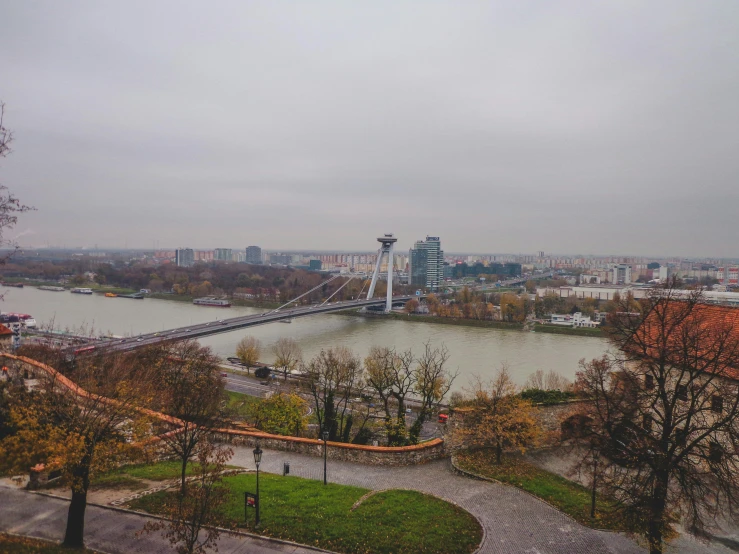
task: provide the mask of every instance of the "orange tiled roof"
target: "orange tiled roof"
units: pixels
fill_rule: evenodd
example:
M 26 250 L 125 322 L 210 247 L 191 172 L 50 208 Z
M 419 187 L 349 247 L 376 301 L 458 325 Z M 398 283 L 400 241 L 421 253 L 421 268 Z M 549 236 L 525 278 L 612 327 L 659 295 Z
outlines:
M 638 328 L 632 340 L 632 346 L 645 353 L 657 357 L 660 353 L 667 353 L 673 364 L 685 359 L 686 355 L 683 348 L 688 340 L 695 341 L 695 345 L 690 345 L 688 354 L 710 367 L 725 369 L 726 376 L 739 381 L 739 308 L 707 304 L 698 304 L 689 309 L 687 302 L 676 300 L 666 300 L 648 315 Z M 660 315 L 664 315 L 665 322 L 660 321 Z M 712 365 L 708 360 L 715 360 Z M 674 320 L 674 324 L 669 323 Z

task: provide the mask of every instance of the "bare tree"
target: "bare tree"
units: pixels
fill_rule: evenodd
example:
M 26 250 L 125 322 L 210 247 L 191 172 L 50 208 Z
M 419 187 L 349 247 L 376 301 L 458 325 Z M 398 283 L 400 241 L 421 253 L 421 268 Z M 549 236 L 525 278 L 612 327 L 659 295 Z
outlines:
M 219 527 L 222 523 L 218 510 L 226 503 L 230 495 L 229 489 L 222 484 L 222 473 L 227 462 L 233 454 L 232 450 L 205 441 L 198 452 L 198 465 L 194 477 L 187 484 L 187 491 L 181 491 L 170 497 L 164 508 L 164 513 L 169 519 L 147 522 L 140 534 L 162 531 L 164 535 L 179 554 L 203 554 L 210 549 L 217 551 L 217 541 L 220 535 Z
M 739 311 L 731 308 L 705 305 L 700 291 L 676 290 L 674 283 L 657 291 L 639 305 L 627 297 L 610 318 L 613 342 L 618 348 L 617 353 L 582 364 L 577 387 L 592 400 L 584 413 L 589 419 L 589 431 L 599 449 L 601 470 L 600 488 L 617 500 L 621 508 L 646 534 L 651 554 L 662 553 L 664 541 L 674 533 L 671 524 L 681 515 L 687 527 L 698 533 L 705 533 L 719 515 L 735 519 L 739 488 L 739 395 L 736 390 L 739 377 Z
M 420 398 L 421 405 L 416 418 L 408 433 L 411 443 L 417 443 L 424 423 L 428 420 L 447 394 L 458 375 L 458 371 L 453 372 L 446 368 L 449 357 L 448 349 L 443 345 L 434 349 L 428 341 L 424 346 L 424 352 L 416 361 L 416 365 L 414 371 L 416 379 L 414 389 L 415 394 Z
M 0 246 L 10 246 L 13 250 L 10 254 L 0 258 L 0 264 L 4 264 L 12 255 L 13 251 L 17 249 L 17 245 L 13 239 L 9 239 L 5 234 L 6 231 L 13 228 L 17 222 L 18 214 L 33 210 L 34 208 L 21 204 L 20 200 L 11 193 L 6 186 L 0 184 Z M 4 126 L 5 104 L 0 101 L 0 159 L 6 157 L 11 151 L 10 145 L 13 140 L 13 136 L 12 132 Z
M 349 442 L 354 419 L 350 404 L 351 399 L 363 388 L 361 362 L 348 349 L 340 347 L 322 351 L 310 361 L 306 368 L 309 390 L 314 402 L 316 415 L 320 428 L 329 432 L 329 440 Z
M 407 444 L 408 440 L 406 431 L 405 416 L 406 397 L 415 389 L 418 381 L 418 373 L 413 369 L 414 357 L 411 350 L 398 353 L 393 349 L 385 347 L 372 347 L 368 355 L 365 359 L 365 372 L 367 384 L 379 397 L 383 404 L 385 415 L 385 425 L 387 436 L 388 446 L 397 446 Z M 391 402 L 395 402 L 396 411 L 394 417 Z
M 202 347 L 195 341 L 185 341 L 168 345 L 158 354 L 155 366 L 158 373 L 160 410 L 180 420 L 178 432 L 164 434 L 161 438 L 166 449 L 177 457 L 181 464 L 181 492 L 185 494 L 185 486 L 187 465 L 196 454 L 199 446 L 205 442 L 214 429 L 219 427 L 223 421 L 221 405 L 224 394 L 224 387 L 219 370 L 219 360 L 208 347 Z
M 529 376 L 524 386 L 524 389 L 529 389 L 548 390 L 553 391 L 558 390 L 562 392 L 571 390 L 572 384 L 566 377 L 553 370 L 545 373 L 543 370 L 538 370 Z
M 298 343 L 294 339 L 281 337 L 273 346 L 273 352 L 275 356 L 275 366 L 283 369 L 284 373 L 284 380 L 287 380 L 288 373 L 298 367 L 302 361 L 302 351 Z

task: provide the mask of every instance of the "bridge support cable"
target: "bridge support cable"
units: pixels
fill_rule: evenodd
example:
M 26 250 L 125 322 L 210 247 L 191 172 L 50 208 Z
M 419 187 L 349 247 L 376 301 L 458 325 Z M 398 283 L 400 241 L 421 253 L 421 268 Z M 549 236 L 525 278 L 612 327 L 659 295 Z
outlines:
M 330 296 L 320 305 L 322 306 L 324 305 L 332 298 L 356 277 L 352 276 L 343 284 Z
M 268 313 L 276 312 L 283 308 L 292 304 L 301 298 L 310 294 L 316 290 L 322 287 L 326 284 L 330 283 L 340 277 L 340 275 L 335 275 L 329 279 L 320 283 L 320 284 L 299 296 L 291 300 L 272 311 Z
M 362 294 L 369 281 L 365 278 L 364 277 L 362 287 L 357 296 L 358 301 L 360 299 L 361 299 Z

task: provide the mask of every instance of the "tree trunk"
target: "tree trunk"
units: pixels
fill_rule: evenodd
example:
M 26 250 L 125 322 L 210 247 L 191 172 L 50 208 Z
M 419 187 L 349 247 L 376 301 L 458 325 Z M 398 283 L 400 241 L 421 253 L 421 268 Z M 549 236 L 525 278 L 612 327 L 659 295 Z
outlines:
M 668 476 L 666 472 L 662 471 L 658 471 L 656 476 L 654 488 L 651 501 L 651 511 L 650 518 L 647 529 L 647 536 L 650 552 L 650 554 L 662 554 L 663 550 L 663 539 L 667 489 L 668 485 Z
M 186 470 L 188 459 L 188 457 L 183 456 L 182 462 L 181 473 L 181 494 L 184 496 L 186 493 Z
M 496 456 L 496 460 L 497 464 L 501 464 L 502 452 L 502 447 L 500 442 L 498 442 L 497 441 L 495 450 Z
M 84 521 L 87 498 L 87 493 L 85 489 L 85 492 L 72 492 L 72 497 L 68 511 L 68 518 L 63 546 L 70 548 L 84 548 Z

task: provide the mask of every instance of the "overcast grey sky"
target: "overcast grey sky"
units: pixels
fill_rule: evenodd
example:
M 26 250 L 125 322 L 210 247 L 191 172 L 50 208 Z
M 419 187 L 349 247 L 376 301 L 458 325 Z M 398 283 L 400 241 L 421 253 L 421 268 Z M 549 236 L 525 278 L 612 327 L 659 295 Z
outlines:
M 15 133 L 14 153 L 0 164 L 0 180 L 39 211 L 24 216 L 17 229 L 24 244 L 135 246 L 241 247 L 254 243 L 267 248 L 374 249 L 377 234 L 395 232 L 403 249 L 428 234 L 441 236 L 446 251 L 609 253 L 739 256 L 739 2 L 710 0 L 409 2 L 152 1 L 0 0 L 0 98 L 7 104 L 6 123 Z

